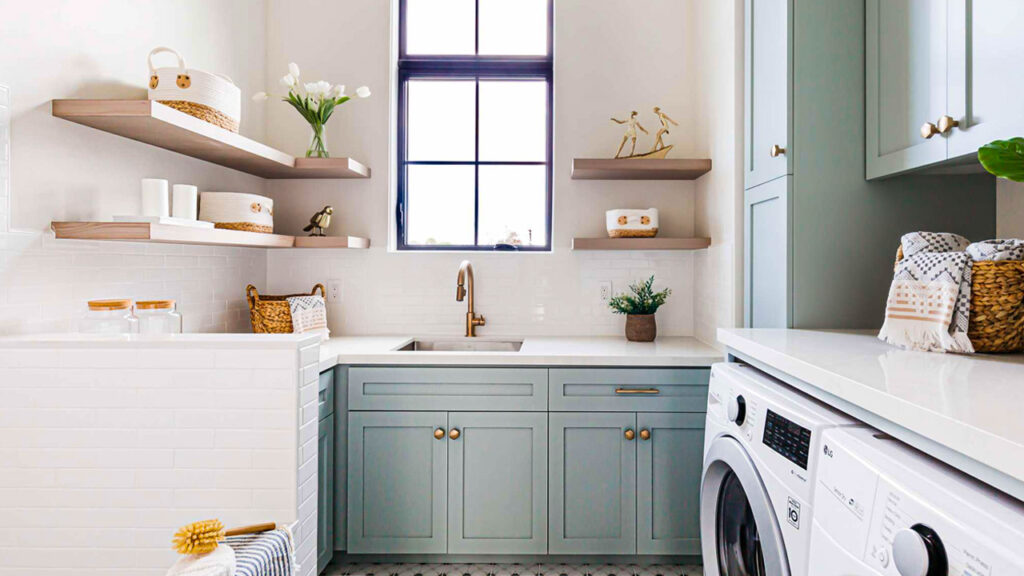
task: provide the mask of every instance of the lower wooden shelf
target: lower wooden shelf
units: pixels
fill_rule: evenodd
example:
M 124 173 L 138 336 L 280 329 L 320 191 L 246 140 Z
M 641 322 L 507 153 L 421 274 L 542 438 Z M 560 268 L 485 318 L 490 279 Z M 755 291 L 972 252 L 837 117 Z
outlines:
M 671 238 L 656 237 L 652 238 L 573 238 L 573 250 L 608 250 L 612 251 L 631 250 L 698 250 L 708 248 L 711 243 L 711 238 Z
M 315 238 L 316 242 L 308 242 L 311 238 L 220 229 L 206 229 L 149 223 L 105 222 L 52 222 L 51 226 L 57 239 L 70 239 L 100 241 L 120 241 L 266 248 L 369 248 L 370 239 L 348 236 Z

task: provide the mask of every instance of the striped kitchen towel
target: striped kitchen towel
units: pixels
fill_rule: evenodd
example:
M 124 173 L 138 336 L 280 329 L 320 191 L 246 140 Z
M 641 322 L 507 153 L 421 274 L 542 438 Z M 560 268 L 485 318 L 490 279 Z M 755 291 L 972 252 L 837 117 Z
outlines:
M 261 533 L 227 537 L 224 542 L 232 547 L 235 552 L 236 565 L 234 575 L 239 576 L 291 576 L 298 572 L 298 567 L 295 563 L 291 534 L 284 528 Z
M 993 239 L 974 243 L 966 248 L 967 253 L 971 256 L 974 261 L 1020 261 L 1024 260 L 1024 240 L 1016 239 Z
M 291 296 L 287 298 L 291 314 L 293 333 L 308 333 L 315 332 L 320 334 L 322 340 L 327 340 L 329 336 L 329 330 L 327 326 L 327 317 L 325 299 L 318 295 L 306 295 L 302 296 Z
M 970 243 L 964 238 L 954 234 L 916 232 L 904 236 L 901 241 L 904 256 L 897 266 L 888 296 L 885 322 L 878 336 L 888 343 L 912 350 L 973 353 L 974 349 L 968 336 L 972 259 L 965 250 Z

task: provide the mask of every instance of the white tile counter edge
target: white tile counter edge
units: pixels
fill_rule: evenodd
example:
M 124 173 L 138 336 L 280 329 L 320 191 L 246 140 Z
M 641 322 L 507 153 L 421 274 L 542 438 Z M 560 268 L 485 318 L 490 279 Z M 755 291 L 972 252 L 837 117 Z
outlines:
M 330 339 L 322 343 L 320 349 L 320 370 L 326 370 L 337 365 L 428 365 L 469 366 L 554 366 L 637 367 L 706 367 L 723 360 L 723 353 L 691 337 L 664 337 L 650 343 L 627 342 L 623 337 L 533 337 L 517 338 L 509 337 L 479 338 L 479 340 L 524 340 L 520 352 L 411 352 L 397 350 L 417 338 L 409 336 L 347 336 Z M 430 336 L 423 339 L 446 340 L 466 340 L 463 338 L 447 338 Z
M 727 351 L 810 394 L 927 453 L 1018 498 L 1024 499 L 1024 423 L 1004 421 L 1007 402 L 1019 408 L 1024 402 L 1024 356 L 966 356 L 903 351 L 891 347 L 864 332 L 780 330 L 720 329 L 718 336 Z M 944 405 L 953 407 L 944 410 L 937 400 L 929 406 L 928 397 L 966 398 L 973 405 L 967 411 L 957 400 Z M 889 377 L 886 367 L 899 376 Z

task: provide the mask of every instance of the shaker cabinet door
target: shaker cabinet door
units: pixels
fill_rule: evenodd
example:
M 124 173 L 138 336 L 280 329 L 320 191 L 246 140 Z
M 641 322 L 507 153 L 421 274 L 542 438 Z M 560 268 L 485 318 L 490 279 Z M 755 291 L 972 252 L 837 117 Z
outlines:
M 791 323 L 792 283 L 791 221 L 792 213 L 790 188 L 792 177 L 785 177 L 767 183 L 745 192 L 744 211 L 746 248 L 744 252 L 745 266 L 745 326 L 755 328 L 789 328 Z
M 635 431 L 636 418 L 634 413 L 550 413 L 550 459 L 549 554 L 581 554 L 616 555 L 636 553 L 636 438 L 630 440 L 624 435 L 627 430 Z
M 331 414 L 326 418 L 319 421 L 318 458 L 318 489 L 317 524 L 318 528 L 317 539 L 317 573 L 321 572 L 332 559 L 334 550 L 334 489 L 335 419 L 335 415 Z
M 1024 136 L 1024 74 L 1019 73 L 1024 46 L 1024 5 L 1018 0 L 949 0 L 949 105 L 946 113 L 960 124 L 948 132 L 948 156 L 952 158 L 975 154 L 978 148 L 993 140 Z
M 448 443 L 449 465 L 448 552 L 454 554 L 546 554 L 547 548 L 548 416 L 544 413 L 510 413 L 452 412 L 449 416 L 450 433 Z
M 792 173 L 790 141 L 791 73 L 791 44 L 789 36 L 792 0 L 745 0 L 745 71 L 745 188 L 750 188 Z
M 866 0 L 866 164 L 868 178 L 887 176 L 945 160 L 947 156 L 947 137 L 936 133 L 929 137 L 921 130 L 929 125 L 937 127 L 940 118 L 949 112 L 947 102 L 947 12 L 949 0 Z
M 638 436 L 637 473 L 637 540 L 637 553 L 641 555 L 701 555 L 699 510 L 702 470 L 705 414 L 646 413 L 637 415 Z
M 349 485 L 348 552 L 354 554 L 425 553 L 445 553 L 447 545 L 447 412 L 351 412 L 349 416 Z

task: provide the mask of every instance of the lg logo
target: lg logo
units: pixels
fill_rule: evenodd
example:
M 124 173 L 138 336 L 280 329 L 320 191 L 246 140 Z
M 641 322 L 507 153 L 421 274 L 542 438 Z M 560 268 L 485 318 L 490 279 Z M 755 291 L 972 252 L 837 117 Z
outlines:
M 829 445 L 824 445 L 824 454 L 829 458 L 834 458 L 834 454 L 832 450 L 827 446 Z

